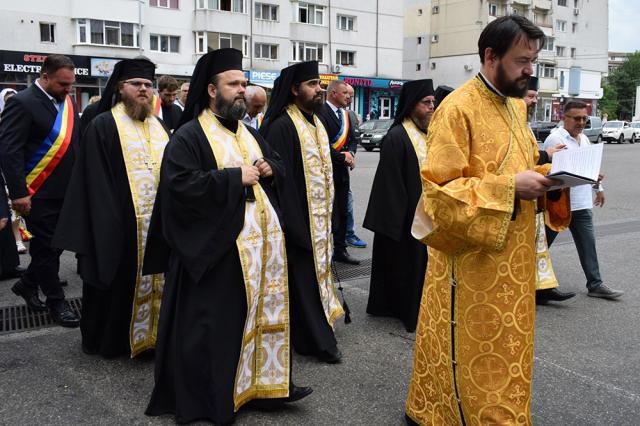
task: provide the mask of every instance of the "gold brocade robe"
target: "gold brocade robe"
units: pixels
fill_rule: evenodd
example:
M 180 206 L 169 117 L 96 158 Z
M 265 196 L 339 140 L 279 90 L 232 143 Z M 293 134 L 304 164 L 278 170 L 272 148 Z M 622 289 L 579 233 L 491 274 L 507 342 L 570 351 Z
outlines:
M 489 90 L 479 78 L 474 78 L 450 95 L 435 113 L 429 128 L 427 160 L 422 170 L 424 210 L 431 226 L 423 241 L 428 245 L 429 259 L 416 335 L 413 371 L 406 407 L 407 414 L 419 424 L 440 425 L 531 424 L 530 409 L 534 336 L 536 268 L 535 231 L 535 202 L 515 199 L 515 174 L 535 167 L 538 156 L 537 146 L 526 125 L 526 109 L 523 100 L 501 97 Z

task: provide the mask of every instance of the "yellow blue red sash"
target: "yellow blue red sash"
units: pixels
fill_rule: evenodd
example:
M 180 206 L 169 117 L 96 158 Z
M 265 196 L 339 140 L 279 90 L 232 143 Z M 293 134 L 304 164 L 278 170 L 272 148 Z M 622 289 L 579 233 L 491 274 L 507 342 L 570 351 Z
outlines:
M 256 130 L 259 130 L 260 126 L 261 127 L 264 117 L 264 115 L 261 111 L 257 116 L 257 125 Z
M 345 109 L 341 109 L 342 121 L 341 127 L 339 131 L 336 135 L 331 142 L 332 147 L 336 150 L 340 152 L 346 143 L 348 137 L 350 125 L 347 111 Z
M 33 196 L 42 185 L 53 172 L 64 156 L 71 142 L 75 121 L 74 107 L 70 97 L 68 96 L 61 104 L 53 126 L 50 132 L 42 143 L 27 162 L 25 166 L 26 181 L 29 194 Z
M 161 105 L 161 101 L 158 96 L 154 94 L 152 98 L 152 104 L 153 114 L 159 118 L 163 118 L 162 110 Z

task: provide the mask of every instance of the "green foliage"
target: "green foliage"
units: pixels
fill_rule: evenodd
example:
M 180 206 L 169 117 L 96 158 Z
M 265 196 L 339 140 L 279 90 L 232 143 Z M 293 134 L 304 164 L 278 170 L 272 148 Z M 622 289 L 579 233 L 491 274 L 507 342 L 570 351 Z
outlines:
M 623 119 L 630 119 L 632 115 L 636 92 L 636 86 L 640 86 L 640 50 L 629 56 L 628 60 L 622 66 L 611 73 L 603 85 L 604 94 L 600 104 L 600 108 L 602 112 L 607 113 L 610 119 L 622 118 Z

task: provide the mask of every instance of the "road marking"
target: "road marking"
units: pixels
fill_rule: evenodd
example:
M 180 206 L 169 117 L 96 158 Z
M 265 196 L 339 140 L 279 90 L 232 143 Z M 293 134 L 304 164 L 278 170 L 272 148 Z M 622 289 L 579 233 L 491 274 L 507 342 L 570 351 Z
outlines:
M 597 387 L 604 388 L 617 395 L 635 402 L 640 402 L 640 396 L 629 391 L 609 383 L 603 382 L 594 378 L 577 372 L 550 361 L 544 360 L 536 356 L 534 360 L 542 364 L 545 364 L 563 372 L 569 375 L 575 376 L 584 382 L 593 385 Z

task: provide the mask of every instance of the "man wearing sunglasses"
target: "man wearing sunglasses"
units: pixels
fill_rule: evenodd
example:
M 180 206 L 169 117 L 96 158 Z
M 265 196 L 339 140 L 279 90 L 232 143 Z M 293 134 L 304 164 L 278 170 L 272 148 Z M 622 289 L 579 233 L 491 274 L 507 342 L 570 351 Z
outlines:
M 592 210 L 593 206 L 603 207 L 605 202 L 604 190 L 600 182 L 602 176 L 601 174 L 598 183 L 592 187 L 588 185 L 583 185 L 571 188 L 570 196 L 572 215 L 571 222 L 569 227 L 577 249 L 581 265 L 587 281 L 588 296 L 613 300 L 622 296 L 625 292 L 608 287 L 603 283 L 600 274 L 595 241 Z M 581 149 L 589 146 L 590 142 L 587 136 L 582 133 L 588 120 L 587 104 L 579 101 L 569 101 L 564 108 L 563 127 L 550 134 L 544 142 L 545 149 L 564 144 L 567 149 Z M 547 236 L 548 246 L 552 244 L 558 233 L 547 228 Z M 592 193 L 595 192 L 595 201 Z

